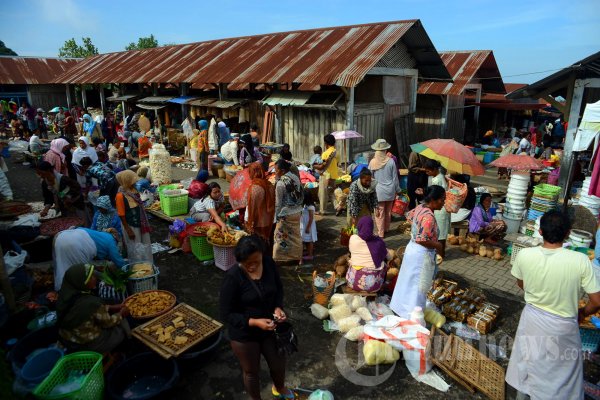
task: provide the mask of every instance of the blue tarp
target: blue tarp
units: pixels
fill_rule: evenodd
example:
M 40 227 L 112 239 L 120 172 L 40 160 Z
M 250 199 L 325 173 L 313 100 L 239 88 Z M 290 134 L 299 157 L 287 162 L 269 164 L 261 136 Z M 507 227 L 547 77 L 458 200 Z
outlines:
M 185 104 L 188 102 L 199 98 L 196 96 L 182 96 L 168 100 L 168 102 L 172 103 L 181 104 Z

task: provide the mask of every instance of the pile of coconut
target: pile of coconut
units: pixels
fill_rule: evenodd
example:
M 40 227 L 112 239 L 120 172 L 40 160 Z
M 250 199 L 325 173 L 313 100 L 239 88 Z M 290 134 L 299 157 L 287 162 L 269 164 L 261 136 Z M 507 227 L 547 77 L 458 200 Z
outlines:
M 478 237 L 470 234 L 467 237 L 448 235 L 447 241 L 451 245 L 460 246 L 461 250 L 470 254 L 491 258 L 498 261 L 504 258 L 501 248 L 488 244 L 484 244 L 483 240 L 478 240 Z

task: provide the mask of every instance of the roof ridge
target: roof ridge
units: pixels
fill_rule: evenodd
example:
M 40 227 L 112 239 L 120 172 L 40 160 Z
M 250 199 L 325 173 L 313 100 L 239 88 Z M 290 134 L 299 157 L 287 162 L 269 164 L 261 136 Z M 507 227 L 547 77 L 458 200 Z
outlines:
M 39 59 L 48 59 L 69 60 L 82 60 L 85 58 L 67 57 L 52 57 L 32 56 L 24 56 L 4 55 L 0 55 L 0 58 L 18 58 Z

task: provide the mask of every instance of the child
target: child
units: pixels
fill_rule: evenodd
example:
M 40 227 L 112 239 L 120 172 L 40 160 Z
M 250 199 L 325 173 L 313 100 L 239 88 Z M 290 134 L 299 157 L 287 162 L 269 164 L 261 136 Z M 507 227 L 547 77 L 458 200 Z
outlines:
M 303 243 L 306 245 L 306 256 L 303 257 L 303 261 L 312 261 L 313 259 L 314 244 L 317 240 L 317 234 L 316 223 L 314 218 L 315 212 L 315 205 L 311 194 L 308 190 L 304 190 L 304 196 L 302 216 L 300 223 L 300 231 Z
M 313 153 L 314 153 L 311 157 L 309 161 L 309 167 L 313 172 L 313 174 L 318 181 L 319 178 L 319 174 L 315 168 L 314 167 L 315 164 L 320 164 L 323 162 L 321 157 L 322 153 L 322 149 L 321 146 L 316 145 L 313 149 Z

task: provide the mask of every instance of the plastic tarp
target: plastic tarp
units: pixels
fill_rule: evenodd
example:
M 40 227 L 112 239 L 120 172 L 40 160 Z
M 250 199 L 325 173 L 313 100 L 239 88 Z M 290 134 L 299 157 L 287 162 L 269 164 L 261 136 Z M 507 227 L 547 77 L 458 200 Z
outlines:
M 598 140 L 600 133 L 600 100 L 599 102 L 587 104 L 584 113 L 583 117 L 579 125 L 573 146 L 573 151 L 584 151 L 588 149 L 593 140 L 594 142 L 595 140 L 594 149 L 598 147 Z

